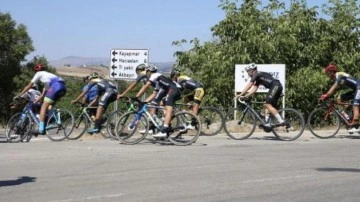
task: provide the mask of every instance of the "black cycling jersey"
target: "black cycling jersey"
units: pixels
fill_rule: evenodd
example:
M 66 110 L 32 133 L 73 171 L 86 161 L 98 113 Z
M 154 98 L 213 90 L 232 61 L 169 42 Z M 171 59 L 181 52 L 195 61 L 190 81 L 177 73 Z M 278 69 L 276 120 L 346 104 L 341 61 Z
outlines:
M 340 84 L 338 85 L 343 85 L 355 90 L 360 85 L 360 81 L 355 78 L 344 72 L 337 72 L 336 75 L 336 79 L 335 83 Z
M 252 82 L 257 86 L 262 85 L 267 88 L 270 88 L 273 83 L 278 82 L 280 81 L 276 79 L 272 76 L 272 75 L 266 72 L 256 72 L 255 74 L 251 76 L 251 78 L 250 82 Z
M 154 89 L 161 89 L 159 88 L 166 89 L 173 88 L 177 88 L 176 83 L 171 80 L 171 79 L 166 77 L 159 73 L 153 73 L 150 77 L 148 81 L 150 81 L 152 86 L 156 88 Z
M 111 89 L 116 90 L 116 88 L 115 84 L 110 81 L 109 81 L 102 79 L 97 78 L 95 79 L 90 80 L 89 84 L 89 88 L 90 90 L 93 85 L 97 85 L 99 93 L 100 94 L 104 92 L 108 89 Z
M 204 86 L 199 82 L 198 82 L 191 78 L 187 76 L 179 76 L 177 83 L 178 83 L 184 91 L 186 89 L 190 90 L 194 90 L 198 88 L 202 88 Z

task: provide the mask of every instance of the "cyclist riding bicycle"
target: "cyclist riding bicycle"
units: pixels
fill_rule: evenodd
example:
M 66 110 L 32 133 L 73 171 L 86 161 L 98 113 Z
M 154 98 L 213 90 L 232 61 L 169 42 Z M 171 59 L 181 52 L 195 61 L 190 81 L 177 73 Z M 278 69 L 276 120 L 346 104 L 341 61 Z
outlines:
M 184 103 L 188 103 L 190 101 L 194 101 L 194 106 L 193 104 L 192 110 L 195 115 L 198 115 L 199 107 L 201 103 L 205 93 L 204 91 L 203 84 L 185 75 L 180 75 L 180 71 L 177 68 L 173 69 L 170 75 L 171 79 L 176 82 L 181 86 L 181 90 L 183 91 L 188 90 L 193 92 L 193 93 L 189 95 L 184 97 Z
M 46 113 L 49 108 L 53 105 L 62 97 L 66 94 L 66 86 L 64 80 L 60 77 L 56 75 L 46 71 L 46 65 L 38 64 L 33 67 L 33 70 L 36 72 L 30 83 L 26 86 L 24 88 L 18 96 L 23 96 L 29 89 L 37 83 L 40 82 L 44 84 L 43 91 L 41 95 L 38 99 L 33 102 L 37 103 L 43 100 L 40 111 L 40 115 L 39 130 L 37 133 L 41 134 L 45 134 L 45 123 Z
M 176 100 L 180 99 L 181 94 L 175 82 L 161 74 L 157 72 L 157 67 L 154 65 L 150 65 L 146 67 L 146 73 L 148 80 L 146 83 L 139 91 L 136 95 L 136 98 L 140 98 L 146 91 L 151 85 L 154 89 L 154 92 L 144 102 L 150 102 L 155 105 L 159 105 L 162 99 L 165 97 L 164 103 L 166 112 L 165 117 L 164 124 L 162 130 L 158 133 L 153 135 L 153 137 L 166 137 L 169 130 L 169 126 L 172 116 L 172 111 Z M 151 107 L 150 112 L 153 115 L 155 115 L 156 109 Z
M 104 79 L 101 79 L 98 73 L 97 72 L 93 72 L 89 77 L 90 81 L 89 82 L 89 87 L 87 91 L 83 91 L 76 99 L 71 101 L 73 103 L 77 102 L 79 100 L 83 97 L 84 97 L 86 93 L 88 93 L 91 88 L 95 85 L 98 87 L 98 95 L 101 96 L 98 107 L 97 108 L 95 120 L 95 124 L 94 128 L 87 129 L 89 133 L 96 133 L 100 132 L 101 128 L 101 123 L 102 115 L 106 110 L 109 104 L 113 103 L 117 98 L 117 90 L 115 85 L 111 82 Z
M 82 103 L 86 105 L 87 106 L 94 106 L 92 107 L 98 106 L 99 97 L 98 94 L 98 89 L 97 85 L 93 85 L 89 90 L 89 83 L 90 79 L 88 78 L 91 76 L 85 76 L 83 79 L 86 84 L 82 89 L 82 92 L 87 91 L 87 92 L 84 96 Z M 91 108 L 90 110 L 89 108 L 90 114 L 91 116 L 95 118 L 96 110 L 96 108 Z
M 137 66 L 135 71 L 136 71 L 137 76 L 136 80 L 129 85 L 125 90 L 125 91 L 118 95 L 117 97 L 118 99 L 125 96 L 126 94 L 134 88 L 135 88 L 137 84 L 141 82 L 145 85 L 148 79 L 145 70 L 146 66 L 145 64 L 141 64 Z
M 338 70 L 336 66 L 332 64 L 329 64 L 328 66 L 324 68 L 324 72 L 330 79 L 335 80 L 335 82 L 327 92 L 320 97 L 320 100 L 323 100 L 327 98 L 336 91 L 337 88 L 341 85 L 345 86 L 352 89 L 352 90 L 346 93 L 340 95 L 340 97 L 339 101 L 345 101 L 353 99 L 353 113 L 352 126 L 353 127 L 349 128 L 348 132 L 359 132 L 359 116 L 360 94 L 360 80 L 355 78 L 349 74 L 344 72 L 338 72 Z
M 245 67 L 245 69 L 251 78 L 249 83 L 247 85 L 239 95 L 235 96 L 235 99 L 240 98 L 241 100 L 245 100 L 252 96 L 257 90 L 260 85 L 262 85 L 269 90 L 266 96 L 265 103 L 265 108 L 276 118 L 278 122 L 278 126 L 285 126 L 286 124 L 280 115 L 278 111 L 278 101 L 282 93 L 283 87 L 279 80 L 275 79 L 273 76 L 266 72 L 257 71 L 257 64 L 252 63 Z M 261 126 L 264 127 L 272 127 L 269 123 Z M 247 94 L 246 94 L 249 89 L 251 91 Z

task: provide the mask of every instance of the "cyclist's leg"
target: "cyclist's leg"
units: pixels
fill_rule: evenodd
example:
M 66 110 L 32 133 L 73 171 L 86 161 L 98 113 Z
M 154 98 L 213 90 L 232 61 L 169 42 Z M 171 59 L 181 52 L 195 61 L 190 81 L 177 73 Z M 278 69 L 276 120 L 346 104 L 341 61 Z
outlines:
M 105 91 L 105 92 L 102 96 L 99 102 L 99 106 L 97 108 L 95 120 L 95 124 L 94 128 L 91 128 L 87 131 L 90 133 L 96 133 L 100 132 L 101 128 L 101 121 L 103 113 L 106 111 L 108 105 L 115 101 L 117 97 L 117 93 L 115 89 L 110 88 Z
M 193 108 L 192 110 L 195 115 L 198 115 L 199 109 L 201 103 L 205 93 L 204 94 L 204 89 L 202 88 L 199 88 L 195 89 L 194 99 L 194 103 Z
M 265 106 L 268 111 L 276 118 L 278 123 L 280 124 L 284 122 L 284 121 L 281 117 L 277 109 L 277 104 L 282 92 L 283 88 L 281 84 L 279 83 L 270 87 L 269 91 L 266 97 Z
M 349 129 L 349 132 L 360 132 L 359 125 L 359 114 L 360 96 L 360 84 L 357 89 L 354 94 L 355 94 L 353 98 L 354 98 L 353 103 L 353 113 L 352 128 Z
M 166 113 L 164 122 L 162 130 L 157 134 L 153 136 L 156 137 L 166 137 L 169 129 L 169 125 L 172 118 L 172 113 L 175 102 L 177 100 L 180 98 L 181 94 L 179 90 L 176 86 L 172 87 L 172 85 L 167 92 L 167 94 L 164 101 L 165 109 Z

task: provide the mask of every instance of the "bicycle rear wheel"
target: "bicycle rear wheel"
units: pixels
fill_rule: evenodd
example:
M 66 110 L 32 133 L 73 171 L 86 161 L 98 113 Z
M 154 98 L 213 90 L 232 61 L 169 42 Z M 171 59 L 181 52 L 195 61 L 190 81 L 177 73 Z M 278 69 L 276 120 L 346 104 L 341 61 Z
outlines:
M 305 122 L 303 117 L 301 113 L 298 111 L 294 109 L 290 108 L 285 108 L 278 111 L 284 121 L 285 125 L 280 127 L 274 127 L 272 131 L 273 133 L 278 139 L 286 141 L 291 141 L 295 140 L 301 136 L 305 128 Z M 271 123 L 275 125 L 278 124 L 276 118 L 275 120 L 272 116 L 270 122 Z
M 15 114 L 9 119 L 9 120 L 6 126 L 6 130 L 5 132 L 8 142 L 14 143 L 23 142 L 29 142 L 32 136 L 29 132 L 31 130 L 31 126 L 34 125 L 31 123 L 31 119 L 30 117 L 26 115 L 23 120 L 20 120 L 21 116 L 24 113 L 20 112 Z
M 195 115 L 192 113 L 184 111 L 175 114 L 172 119 L 170 124 L 173 131 L 169 132 L 169 136 L 168 137 L 169 141 L 174 144 L 180 146 L 184 146 L 189 145 L 195 142 L 198 138 L 200 134 L 201 130 L 201 122 L 199 118 Z
M 63 109 L 57 109 L 52 113 L 51 113 L 49 118 L 48 119 L 46 127 L 46 134 L 49 139 L 53 141 L 61 141 L 67 138 L 71 133 L 74 127 L 74 118 L 72 114 L 69 110 Z
M 340 117 L 332 111 L 333 112 L 328 113 L 328 108 L 324 108 L 320 107 L 322 108 L 317 108 L 312 111 L 309 115 L 307 122 L 307 124 L 311 133 L 315 136 L 322 139 L 325 139 L 334 137 L 338 132 L 340 128 Z
M 224 125 L 224 116 L 222 112 L 218 109 L 214 107 L 208 106 L 204 106 L 206 107 L 200 107 L 199 112 L 197 116 L 198 116 L 201 122 L 202 130 L 203 135 L 213 136 L 217 134 L 223 129 Z
M 75 140 L 80 138 L 84 134 L 86 130 L 89 126 L 89 122 L 85 114 L 80 114 L 76 120 L 75 119 L 73 131 L 67 137 L 67 139 L 71 140 Z
M 256 121 L 255 117 L 252 113 L 248 111 L 249 110 L 245 111 L 242 109 L 237 108 L 233 108 L 228 111 L 228 112 L 225 118 L 225 122 L 224 127 L 226 134 L 231 138 L 237 140 L 242 140 L 247 138 L 251 136 L 254 132 L 256 128 Z
M 121 116 L 116 124 L 115 131 L 117 138 L 121 143 L 131 145 L 136 144 L 142 141 L 147 135 L 149 131 L 149 122 L 147 118 L 146 118 L 144 114 L 142 114 L 140 118 L 135 124 L 133 128 L 130 128 L 131 123 L 135 120 L 137 113 L 137 112 L 133 111 L 135 112 L 128 112 L 124 114 Z

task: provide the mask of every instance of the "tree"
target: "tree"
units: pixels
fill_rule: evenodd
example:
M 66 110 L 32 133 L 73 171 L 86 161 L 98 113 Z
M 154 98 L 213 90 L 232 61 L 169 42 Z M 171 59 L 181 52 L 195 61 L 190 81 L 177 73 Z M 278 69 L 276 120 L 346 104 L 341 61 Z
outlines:
M 10 14 L 6 13 L 0 13 L 0 98 L 0 108 L 5 109 L 9 108 L 8 104 L 9 104 L 11 100 L 11 96 L 16 86 L 13 80 L 15 76 L 19 75 L 21 70 L 21 62 L 25 61 L 25 57 L 34 50 L 32 45 L 32 41 L 27 33 L 25 25 L 21 24 L 17 25 L 15 21 L 11 19 Z M 4 117 L 8 114 L 8 110 L 0 110 L 0 117 Z
M 258 0 L 245 0 L 241 1 L 231 0 L 221 0 L 219 7 L 224 10 L 226 17 L 211 28 L 214 37 L 212 41 L 202 43 L 196 38 L 189 42 L 194 46 L 188 51 L 176 51 L 177 64 L 191 73 L 195 71 L 197 80 L 204 81 L 208 104 L 221 104 L 226 107 L 232 104 L 234 81 L 235 64 L 247 64 L 253 62 L 260 64 L 286 64 L 286 105 L 295 107 L 306 113 L 314 107 L 320 93 L 329 86 L 327 78 L 321 71 L 323 67 L 330 63 L 335 63 L 342 69 L 359 77 L 356 71 L 360 63 L 359 48 L 359 15 L 360 9 L 355 0 L 329 0 L 329 4 L 322 7 L 325 18 L 319 17 L 318 7 L 308 7 L 305 0 L 292 0 L 290 6 L 286 7 L 284 3 L 277 0 L 270 0 L 268 4 L 264 5 Z M 187 40 L 173 41 L 173 45 L 181 47 Z

